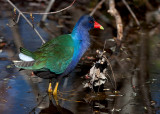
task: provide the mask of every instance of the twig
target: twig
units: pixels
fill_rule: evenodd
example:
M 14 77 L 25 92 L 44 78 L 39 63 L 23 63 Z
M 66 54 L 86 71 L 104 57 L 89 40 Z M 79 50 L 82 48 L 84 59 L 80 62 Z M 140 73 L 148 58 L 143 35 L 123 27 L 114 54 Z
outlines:
M 117 37 L 116 39 L 117 41 L 116 40 L 118 47 L 122 44 L 121 43 L 123 35 L 123 26 L 121 17 L 119 13 L 115 7 L 115 1 L 113 0 L 109 0 L 109 8 L 108 12 L 113 16 L 114 16 L 115 20 L 116 20 L 117 30 Z
M 42 41 L 44 43 L 45 43 L 44 39 L 42 37 L 36 29 L 34 28 L 32 24 L 25 16 L 13 3 L 9 0 L 5 0 L 20 13 L 18 14 L 21 15 L 27 22 L 33 29 L 37 34 Z
M 30 114 L 32 114 L 38 106 L 42 104 L 43 100 L 49 95 L 47 93 L 46 96 L 45 94 L 43 98 L 42 96 L 42 100 L 38 103 L 38 105 L 33 108 L 29 113 Z
M 117 88 L 116 81 L 115 77 L 111 64 L 106 56 L 104 56 L 104 57 L 109 64 L 109 65 L 111 69 L 112 75 L 115 83 L 114 87 L 115 85 L 115 91 Z
M 92 11 L 90 14 L 91 17 L 96 11 L 105 1 L 106 0 L 101 0 Z
M 106 38 L 103 48 L 103 53 L 106 45 L 106 43 L 107 39 Z
M 58 98 L 64 101 L 66 101 L 77 102 L 86 103 L 83 101 L 78 101 L 77 99 L 77 101 L 64 98 L 63 98 L 59 96 Z
M 19 12 L 16 23 L 18 23 L 21 15 Z
M 13 27 L 15 28 L 11 27 L 11 29 L 13 37 L 14 40 L 13 40 L 16 47 L 17 52 L 19 52 L 19 48 L 24 46 L 20 35 L 19 33 L 19 29 L 18 26 Z M 11 22 L 13 21 L 11 20 L 10 20 Z M 13 26 L 14 26 L 14 25 L 13 24 Z
M 152 5 L 150 4 L 148 0 L 143 0 L 143 1 L 149 10 L 153 10 L 154 9 Z M 151 1 L 150 0 L 150 2 L 151 2 Z
M 13 25 L 6 24 L 10 27 L 12 27 L 16 25 L 19 21 L 21 14 L 19 13 L 16 21 L 14 20 L 13 19 L 14 23 Z
M 42 15 L 55 14 L 61 12 L 70 8 L 71 7 L 72 7 L 76 0 L 74 0 L 69 6 L 57 11 L 51 12 L 41 12 L 43 13 L 39 12 L 40 13 L 36 12 L 21 12 L 25 14 L 31 14 L 29 13 L 35 14 Z
M 55 1 L 56 0 L 50 0 L 50 4 L 49 2 L 47 9 L 46 7 L 45 13 L 48 13 L 50 10 Z M 47 15 L 43 15 L 42 19 L 43 23 L 46 19 L 47 17 Z
M 128 4 L 125 0 L 122 0 L 122 1 L 125 5 L 131 14 L 133 18 L 134 18 L 138 26 L 140 26 L 140 24 L 136 16 L 133 12 L 129 5 Z

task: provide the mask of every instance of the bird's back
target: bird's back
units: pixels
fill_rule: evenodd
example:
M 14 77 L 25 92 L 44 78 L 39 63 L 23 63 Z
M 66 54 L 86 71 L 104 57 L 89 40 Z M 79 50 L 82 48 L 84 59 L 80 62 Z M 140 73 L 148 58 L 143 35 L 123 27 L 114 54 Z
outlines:
M 69 35 L 62 35 L 50 41 L 45 44 L 40 48 L 36 51 L 34 53 L 35 57 L 35 61 L 36 60 L 34 65 L 33 68 L 34 70 L 34 67 L 43 66 L 43 67 L 48 69 L 52 72 L 57 73 L 55 74 L 60 74 L 64 72 L 64 71 L 70 63 L 71 62 L 74 51 L 74 43 L 71 36 Z
M 28 49 L 21 48 L 20 50 L 22 54 L 29 57 L 33 59 L 32 61 L 19 61 L 14 62 L 16 66 L 20 68 L 33 70 L 36 71 L 48 71 L 48 70 L 56 74 L 62 74 L 68 66 L 71 63 L 74 51 L 74 43 L 72 38 L 70 34 L 66 34 L 68 35 L 62 35 L 51 40 L 41 46 L 37 51 L 33 52 L 26 50 Z

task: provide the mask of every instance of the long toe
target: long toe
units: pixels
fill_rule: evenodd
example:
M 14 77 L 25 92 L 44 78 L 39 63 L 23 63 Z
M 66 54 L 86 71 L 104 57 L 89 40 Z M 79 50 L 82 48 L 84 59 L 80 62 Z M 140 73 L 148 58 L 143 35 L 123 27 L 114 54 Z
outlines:
M 48 93 L 52 93 L 53 89 L 52 91 L 52 85 L 50 81 L 48 89 Z
M 56 82 L 55 89 L 54 87 L 53 93 L 53 97 L 56 103 L 57 106 L 58 104 L 58 98 L 57 93 L 59 82 Z

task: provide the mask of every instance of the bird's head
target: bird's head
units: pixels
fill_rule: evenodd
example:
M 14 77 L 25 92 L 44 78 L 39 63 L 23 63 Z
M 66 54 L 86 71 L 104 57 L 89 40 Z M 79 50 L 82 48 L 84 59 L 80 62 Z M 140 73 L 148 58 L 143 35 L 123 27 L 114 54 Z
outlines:
M 85 15 L 81 17 L 78 22 L 79 26 L 80 26 L 88 30 L 95 28 L 101 29 L 104 30 L 104 29 L 99 23 L 95 21 L 93 17 L 88 15 Z

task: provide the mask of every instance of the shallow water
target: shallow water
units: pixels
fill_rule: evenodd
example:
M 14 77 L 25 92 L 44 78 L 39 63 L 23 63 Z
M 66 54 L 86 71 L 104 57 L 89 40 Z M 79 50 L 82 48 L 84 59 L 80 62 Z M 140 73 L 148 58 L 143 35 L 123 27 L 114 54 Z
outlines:
M 18 60 L 18 48 L 22 46 L 32 51 L 34 51 L 42 45 L 41 41 L 30 26 L 26 22 L 22 17 L 18 24 L 10 29 L 6 24 L 12 22 L 11 18 L 13 14 L 9 10 L 8 15 L 10 16 L 2 15 L 0 19 L 0 24 L 2 29 L 0 29 L 0 38 L 4 38 L 6 45 L 0 53 L 0 114 L 19 114 L 37 113 L 44 114 L 63 113 L 70 114 L 74 113 L 79 114 L 97 114 L 102 113 L 127 114 L 125 113 L 134 114 L 140 114 L 148 112 L 149 108 L 151 108 L 152 112 L 158 114 L 160 109 L 159 88 L 160 84 L 159 65 L 159 47 L 160 37 L 159 33 L 143 24 L 140 30 L 135 27 L 129 26 L 132 28 L 127 34 L 123 45 L 125 48 L 111 63 L 115 74 L 117 85 L 117 94 L 113 93 L 114 89 L 111 84 L 110 81 L 104 85 L 105 91 L 96 93 L 92 90 L 83 88 L 84 77 L 89 71 L 95 59 L 91 60 L 85 59 L 81 60 L 75 70 L 67 77 L 62 80 L 59 87 L 59 102 L 60 106 L 56 106 L 53 97 L 50 101 L 47 91 L 49 80 L 45 80 L 34 76 L 31 71 L 21 71 L 13 66 L 12 60 Z M 46 32 L 46 28 L 41 28 L 36 25 L 40 22 L 41 16 L 34 15 L 35 27 L 46 41 L 54 36 L 58 36 L 60 34 L 69 33 L 79 15 L 73 19 L 73 23 L 69 24 L 62 19 L 57 19 L 57 14 L 53 20 L 46 20 L 48 29 L 54 31 L 53 33 L 49 32 Z M 84 55 L 83 59 L 89 56 L 95 58 L 95 49 L 102 49 L 106 38 L 112 38 L 112 27 L 107 27 L 105 23 L 106 31 L 91 31 L 92 45 L 88 52 Z M 115 44 L 107 40 L 106 49 Z M 101 19 L 96 20 L 104 23 Z M 61 17 L 67 15 L 62 13 Z M 69 25 L 69 29 L 65 26 Z M 6 10 L 0 13 L 4 13 Z

